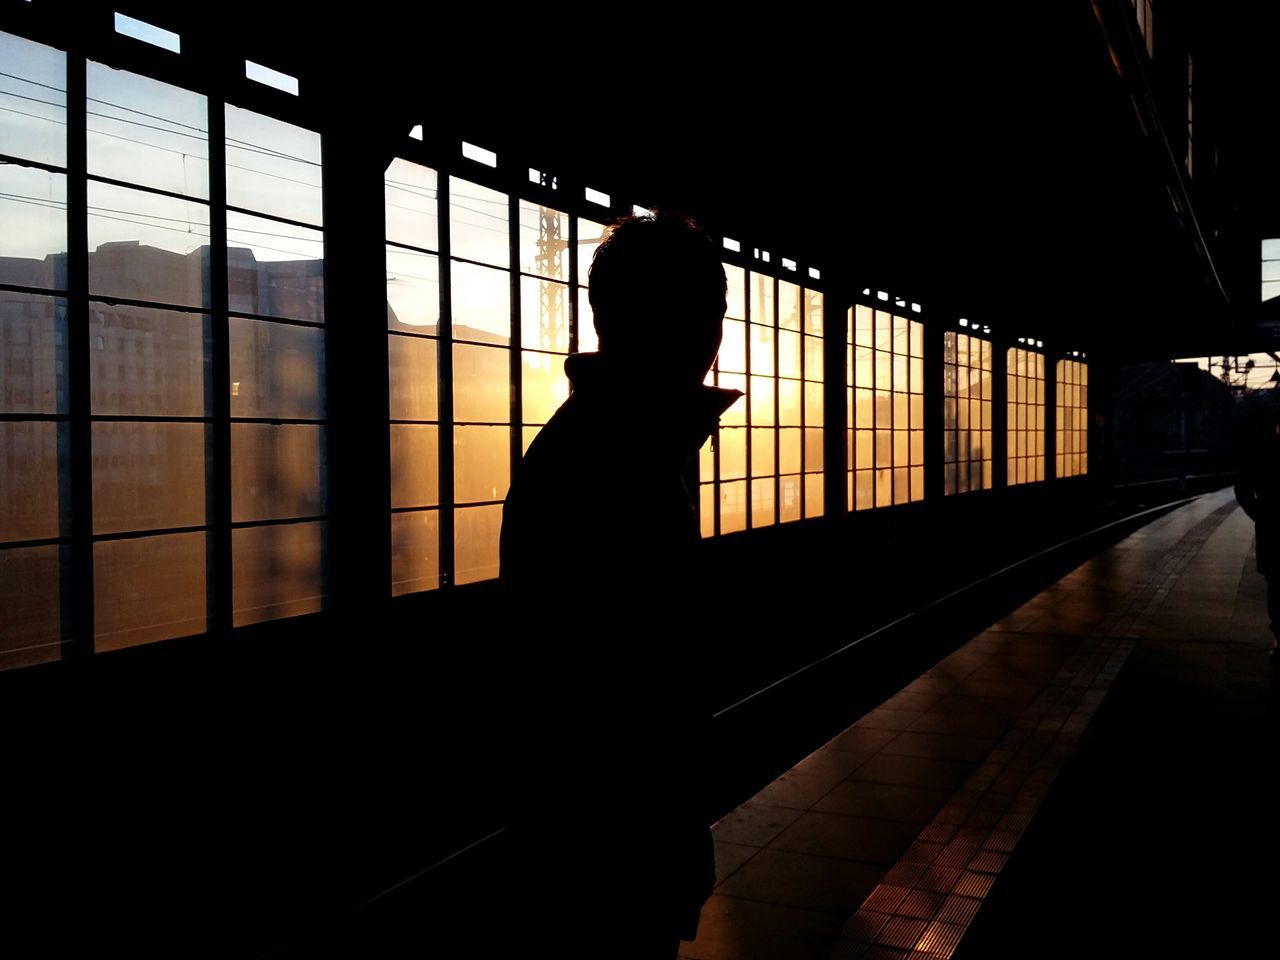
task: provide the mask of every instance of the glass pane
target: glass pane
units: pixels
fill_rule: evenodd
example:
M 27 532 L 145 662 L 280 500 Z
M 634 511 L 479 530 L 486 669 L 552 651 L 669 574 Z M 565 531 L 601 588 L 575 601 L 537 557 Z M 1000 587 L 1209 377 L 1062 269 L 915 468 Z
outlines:
M 52 538 L 69 534 L 69 513 L 64 505 L 66 492 L 60 489 L 60 481 L 66 483 L 69 452 L 69 431 L 66 423 L 0 421 L 0 542 Z
M 699 450 L 698 458 L 699 472 L 699 480 L 706 482 L 714 479 L 714 443 L 712 438 L 708 438 Z
M 569 241 L 569 215 L 530 201 L 521 200 L 519 207 L 519 244 L 520 264 L 519 269 L 523 272 L 565 281 L 569 280 L 569 263 L 566 254 Z
M 779 406 L 779 424 L 793 426 L 801 425 L 802 388 L 803 384 L 799 381 L 778 380 Z
M 727 286 L 726 294 L 727 306 L 725 317 L 744 322 L 746 317 L 745 306 L 745 273 L 742 267 L 729 264 L 723 264 Z
M 437 370 L 438 356 L 437 341 L 425 338 L 393 336 L 388 339 L 389 359 L 390 418 L 394 420 L 435 421 L 438 416 Z
M 874 463 L 874 445 L 875 433 L 871 430 L 858 430 L 856 434 L 856 466 L 861 469 L 872 467 Z
M 438 231 L 437 174 L 435 170 L 397 157 L 389 166 L 384 178 L 385 200 L 386 239 L 434 251 L 438 249 Z
M 133 306 L 90 302 L 91 405 L 94 415 L 204 417 L 210 409 L 212 333 L 208 316 Z
M 521 334 L 523 347 L 565 353 L 569 347 L 569 326 L 570 302 L 568 285 L 529 277 L 521 277 Z
M 206 522 L 206 462 L 207 426 L 199 423 L 167 423 L 99 422 L 92 425 L 93 531 L 97 534 L 202 525 Z
M 727 428 L 719 431 L 720 480 L 736 480 L 746 476 L 747 430 L 740 428 Z
M 824 378 L 823 339 L 807 336 L 804 341 L 805 356 L 804 361 L 804 377 L 811 381 L 821 382 Z
M 739 481 L 732 483 L 721 483 L 719 486 L 721 502 L 721 534 L 745 530 L 747 526 L 747 481 Z
M 510 342 L 511 327 L 509 274 L 503 271 L 457 262 L 451 264 L 453 327 L 454 339 L 506 345 Z
M 858 510 L 874 508 L 875 504 L 875 473 L 871 470 L 859 470 L 856 475 L 856 486 L 855 503 Z
M 805 323 L 804 328 L 806 333 L 820 337 L 824 335 L 824 294 L 818 291 L 810 290 L 804 290 L 805 304 Z
M 756 528 L 775 524 L 775 481 L 770 479 L 752 481 L 751 488 L 752 495 L 751 516 L 751 525 Z
M 417 253 L 388 246 L 386 252 L 387 296 L 388 329 L 437 336 L 440 310 L 439 266 L 437 256 Z
M 578 282 L 584 286 L 588 284 L 589 278 L 589 270 L 596 250 L 607 233 L 609 228 L 603 224 L 585 219 L 578 218 Z
M 392 424 L 390 430 L 391 472 L 391 504 L 392 508 L 436 506 L 439 499 L 439 463 L 438 428 L 434 425 L 418 425 Z
M 755 374 L 772 376 L 775 372 L 775 331 L 771 328 L 752 323 L 750 327 L 750 373 Z
M 598 348 L 598 337 L 594 327 L 593 313 L 590 306 L 587 288 L 579 288 L 578 295 L 578 352 L 595 352 Z
M 60 659 L 62 634 L 61 611 L 62 555 L 70 549 L 49 544 L 48 546 L 0 550 L 0 670 Z
M 434 510 L 427 510 L 393 514 L 391 518 L 392 560 L 392 597 L 439 588 L 439 512 Z
M 451 252 L 453 256 L 506 268 L 510 266 L 509 205 L 507 195 L 458 178 L 450 178 L 450 204 Z
M 759 273 L 750 273 L 749 276 L 751 319 L 752 324 L 759 324 L 772 329 L 776 323 L 776 319 L 774 307 L 774 278 Z
M 206 534 L 200 532 L 101 542 L 94 544 L 95 650 L 99 652 L 167 639 L 203 633 L 206 629 Z
M 0 222 L 5 226 L 0 232 L 0 282 L 45 289 L 66 289 L 66 272 L 67 230 L 66 175 L 9 164 L 0 164 Z
M 320 329 L 233 317 L 229 320 L 230 342 L 231 408 L 232 417 L 262 418 L 321 419 L 325 417 L 325 392 L 323 387 L 325 372 L 324 332 Z
M 752 475 L 757 477 L 775 474 L 775 431 L 771 428 L 753 428 L 751 432 L 751 449 Z
M 453 349 L 454 401 L 454 419 L 459 422 L 480 422 L 505 423 L 510 420 L 510 351 L 501 348 L 456 344 Z
M 326 513 L 327 455 L 325 429 L 320 425 L 297 424 L 257 424 L 233 423 L 231 427 L 232 445 L 232 520 L 238 522 L 317 516 Z
M 233 562 L 233 625 L 238 626 L 321 611 L 325 606 L 327 524 L 322 522 L 276 524 L 232 530 Z
M 854 334 L 854 341 L 857 345 L 869 348 L 874 346 L 873 325 L 873 309 L 858 304 L 854 310 L 853 330 Z
M 563 371 L 565 356 L 522 351 L 522 388 L 523 418 L 526 423 L 541 424 L 547 422 L 569 395 L 569 382 Z
M 784 330 L 797 331 L 801 330 L 800 301 L 800 289 L 796 284 L 786 281 L 778 281 L 778 326 Z
M 822 426 L 824 422 L 824 400 L 822 383 L 805 383 L 804 417 L 807 424 L 813 426 Z
M 455 469 L 455 500 L 460 503 L 502 500 L 506 496 L 510 474 L 510 431 L 509 427 L 459 426 L 455 428 L 454 445 Z
M 741 396 L 722 414 L 720 422 L 723 426 L 745 425 L 746 421 L 747 401 Z M 746 375 L 719 373 L 718 378 L 718 386 L 725 389 L 737 390 L 746 395 L 748 385 Z
M 819 428 L 806 428 L 804 432 L 805 436 L 804 452 L 805 472 L 820 472 L 823 468 L 824 459 L 823 440 L 823 431 Z
M 87 165 L 88 173 L 208 200 L 208 142 L 207 101 L 203 95 L 90 61 L 87 65 Z
M 780 521 L 784 523 L 797 521 L 801 519 L 802 507 L 801 500 L 803 479 L 798 476 L 781 477 L 780 484 Z
M 0 110 L 4 115 L 4 122 L 0 126 L 0 153 L 62 167 L 66 166 L 66 61 L 64 52 L 15 36 L 0 32 L 0 61 L 4 66 L 0 81 Z
M 801 339 L 798 333 L 782 329 L 778 334 L 778 374 L 783 377 L 799 379 L 802 375 Z
M 815 517 L 822 516 L 824 512 L 824 477 L 822 473 L 807 474 L 804 478 L 805 500 L 804 513 L 806 517 Z
M 773 425 L 775 421 L 775 408 L 774 387 L 776 382 L 773 378 L 752 376 L 751 380 L 750 399 L 751 422 L 756 425 Z
M 785 474 L 800 473 L 802 462 L 802 430 L 793 428 L 779 430 L 779 472 Z
M 475 582 L 497 578 L 499 571 L 499 540 L 502 518 L 502 507 L 497 505 L 460 509 L 455 512 L 455 581 L 459 584 Z
M 715 496 L 715 486 L 711 483 L 705 483 L 700 485 L 699 515 L 701 535 L 704 539 L 715 535 L 715 518 L 714 514 Z
M 726 320 L 723 325 L 723 335 L 717 362 L 720 371 L 740 373 L 746 373 L 746 324 L 733 320 Z
M 67 346 L 66 300 L 0 290 L 0 414 L 23 413 L 58 414 L 68 411 Z
M 226 193 L 228 205 L 319 226 L 323 225 L 321 139 L 318 133 L 227 104 L 226 109 L 227 178 Z
M 228 215 L 228 290 L 230 311 L 320 323 L 324 321 L 324 245 L 322 232 L 232 211 Z

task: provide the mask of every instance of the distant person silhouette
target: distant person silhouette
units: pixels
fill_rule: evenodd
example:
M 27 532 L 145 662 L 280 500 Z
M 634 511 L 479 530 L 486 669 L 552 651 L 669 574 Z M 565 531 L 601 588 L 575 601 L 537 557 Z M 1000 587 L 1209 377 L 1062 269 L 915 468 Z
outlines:
M 1275 638 L 1280 636 L 1280 581 L 1280 515 L 1280 409 L 1273 408 L 1264 415 L 1262 425 L 1246 443 L 1240 472 L 1235 488 L 1235 496 L 1246 514 L 1255 521 L 1256 567 L 1267 583 L 1267 608 L 1273 640 L 1271 655 L 1272 665 L 1280 668 L 1280 657 L 1277 653 Z
M 619 220 L 594 255 L 588 283 L 600 352 L 570 355 L 564 366 L 573 391 L 532 443 L 519 466 L 504 504 L 500 576 L 516 619 L 513 694 L 516 707 L 515 783 L 507 828 L 521 902 L 514 928 L 525 949 L 552 947 L 551 956 L 675 958 L 679 939 L 692 940 L 715 876 L 705 783 L 710 710 L 703 699 L 710 589 L 693 556 L 700 535 L 683 471 L 740 393 L 702 385 L 721 343 L 727 281 L 715 247 L 692 222 L 680 216 L 658 213 Z

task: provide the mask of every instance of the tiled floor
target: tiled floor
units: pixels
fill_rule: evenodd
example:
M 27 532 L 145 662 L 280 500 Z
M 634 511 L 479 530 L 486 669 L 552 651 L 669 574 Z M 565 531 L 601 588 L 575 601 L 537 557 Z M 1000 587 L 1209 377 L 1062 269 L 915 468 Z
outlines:
M 1139 640 L 1257 629 L 1235 600 L 1252 531 L 1228 492 L 1209 495 L 1159 519 L 1077 569 L 977 637 L 775 781 L 715 826 L 719 886 L 703 911 L 698 940 L 682 945 L 681 956 L 698 960 L 951 956 L 1029 823 Z

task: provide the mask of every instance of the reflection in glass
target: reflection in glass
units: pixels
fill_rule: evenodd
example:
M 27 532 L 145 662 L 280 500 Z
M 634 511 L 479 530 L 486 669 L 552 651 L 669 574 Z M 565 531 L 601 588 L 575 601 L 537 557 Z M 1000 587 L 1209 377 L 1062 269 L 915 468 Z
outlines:
M 204 417 L 210 409 L 211 328 L 208 316 L 160 309 L 90 302 L 91 411 L 96 415 Z
M 66 300 L 0 290 L 0 413 L 60 414 L 68 411 Z
M 510 429 L 505 426 L 456 426 L 454 433 L 455 486 L 455 500 L 460 503 L 502 500 L 506 494 L 510 478 Z
M 502 505 L 461 508 L 455 511 L 455 579 L 458 584 L 463 584 L 497 578 L 499 569 L 498 543 L 502 518 Z
M 66 61 L 64 52 L 0 31 L 0 63 L 4 64 L 0 82 L 0 112 L 5 116 L 0 128 L 0 153 L 61 167 L 66 167 Z
M 563 353 L 568 353 L 570 304 L 569 285 L 530 277 L 521 277 L 521 339 L 523 347 Z
M 206 518 L 206 460 L 207 426 L 201 423 L 95 422 L 92 427 L 93 531 L 97 534 L 204 525 Z
M 451 252 L 453 256 L 505 268 L 510 267 L 509 206 L 507 195 L 455 177 L 450 179 L 449 211 Z
M 236 522 L 318 516 L 327 512 L 325 428 L 321 425 L 233 423 L 231 427 L 232 447 L 232 519 Z
M 321 148 L 320 134 L 281 121 L 227 104 L 226 109 L 226 196 L 228 205 L 318 226 L 323 225 Z
M 62 634 L 61 613 L 61 556 L 65 549 L 56 545 L 0 550 L 0 669 L 7 669 L 60 659 Z
M 67 474 L 69 434 L 67 423 L 43 422 L 0 421 L 0 542 L 55 538 L 69 531 L 69 516 L 61 501 L 59 479 Z
M 439 588 L 439 512 L 434 509 L 393 514 L 391 518 L 392 558 L 392 597 Z
M 208 199 L 208 156 L 207 103 L 204 95 L 90 61 L 87 65 L 87 169 L 90 174 L 138 184 L 201 199 Z
M 202 532 L 187 533 L 98 542 L 94 546 L 94 596 L 95 650 L 99 652 L 167 639 L 203 633 L 206 629 L 206 534 Z
M 232 531 L 233 580 L 233 625 L 238 626 L 321 611 L 324 607 L 326 594 L 325 549 L 327 523 L 307 522 L 238 528 Z
M 439 463 L 438 430 L 437 425 L 392 424 L 390 428 L 391 466 L 391 504 L 392 508 L 435 506 L 439 503 Z
M 388 246 L 386 252 L 387 296 L 388 329 L 421 334 L 437 335 L 440 309 L 439 264 L 436 255 L 418 253 Z
M 435 170 L 397 157 L 387 169 L 384 180 L 386 233 L 386 240 L 434 251 L 438 250 L 438 220 L 437 175 Z
M 453 262 L 451 276 L 451 294 L 453 321 L 453 337 L 457 340 L 496 344 L 509 344 L 511 334 L 511 304 L 509 276 L 506 272 L 465 263 Z
M 390 336 L 388 340 L 389 363 L 390 418 L 394 420 L 435 421 L 438 415 L 437 368 L 438 350 L 436 340 L 418 337 Z
M 542 424 L 547 422 L 569 395 L 569 382 L 563 371 L 565 356 L 522 351 L 522 416 L 525 423 Z
M 323 387 L 325 372 L 324 334 L 321 329 L 235 317 L 229 319 L 230 343 L 231 411 L 234 417 L 259 418 L 324 419 L 325 414 L 325 393 Z
M 65 175 L 11 164 L 0 164 L 0 222 L 5 226 L 0 232 L 0 282 L 36 288 L 61 290 L 66 288 L 67 210 Z
M 475 422 L 504 423 L 510 421 L 510 352 L 503 348 L 476 346 L 468 344 L 455 344 L 453 350 L 454 402 L 454 419 L 459 422 Z
M 319 323 L 324 322 L 324 244 L 322 231 L 230 211 L 227 216 L 228 297 L 231 311 Z

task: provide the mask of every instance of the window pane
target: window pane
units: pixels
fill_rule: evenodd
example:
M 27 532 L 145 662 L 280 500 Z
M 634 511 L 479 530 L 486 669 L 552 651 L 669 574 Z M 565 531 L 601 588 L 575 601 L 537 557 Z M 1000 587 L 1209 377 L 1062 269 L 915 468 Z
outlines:
M 736 480 L 746 476 L 747 430 L 740 428 L 720 429 L 719 436 L 720 480 Z
M 435 509 L 393 514 L 391 518 L 392 553 L 392 597 L 439 588 L 439 513 Z
M 458 178 L 450 178 L 450 250 L 453 256 L 506 268 L 510 265 L 509 208 L 507 195 Z
M 326 591 L 325 559 L 327 525 L 323 522 L 293 523 L 233 529 L 233 624 L 237 626 L 320 611 L 324 608 Z
M 780 522 L 791 522 L 801 519 L 801 510 L 802 478 L 798 476 L 781 477 L 780 484 L 781 499 L 780 504 Z
M 207 427 L 200 423 L 165 423 L 99 422 L 92 425 L 93 530 L 96 534 L 203 525 L 206 521 L 206 459 Z
M 779 424 L 790 426 L 799 426 L 801 422 L 802 390 L 803 385 L 800 381 L 780 380 L 777 382 L 779 398 Z
M 230 311 L 320 323 L 324 321 L 324 241 L 320 231 L 230 211 L 227 222 L 228 248 L 228 291 Z
M 578 292 L 578 352 L 595 352 L 598 348 L 598 337 L 594 327 L 593 313 L 589 301 L 589 291 L 585 288 L 580 288 Z
M 451 265 L 453 332 L 454 339 L 496 344 L 509 344 L 511 335 L 510 288 L 509 274 L 503 271 L 453 261 Z
M 724 426 L 745 425 L 747 404 L 745 398 L 739 397 L 721 416 L 720 423 Z M 746 375 L 721 373 L 718 376 L 718 384 L 721 388 L 741 391 L 745 396 L 748 385 Z
M 320 134 L 227 104 L 226 109 L 227 177 L 226 192 L 228 205 L 320 226 L 323 222 L 322 194 L 321 139 Z
M 5 116 L 0 128 L 0 153 L 62 167 L 66 166 L 66 61 L 64 52 L 5 33 L 0 33 L 0 61 L 4 66 L 0 82 L 0 110 Z
M 454 446 L 455 468 L 455 500 L 460 503 L 503 500 L 509 487 L 510 466 L 510 431 L 509 427 L 459 426 L 455 428 Z
M 438 361 L 438 349 L 436 340 L 416 337 L 391 336 L 388 340 L 389 360 L 390 417 L 394 420 L 435 421 L 438 416 L 437 367 Z
M 65 300 L 0 290 L 0 414 L 29 413 L 51 414 L 66 413 L 68 409 L 67 350 L 67 321 Z
M 821 382 L 824 378 L 824 341 L 820 338 L 808 336 L 805 338 L 804 377 L 811 381 Z
M 454 419 L 460 422 L 478 422 L 505 423 L 510 421 L 510 352 L 502 348 L 475 346 L 467 344 L 455 344 L 453 352 L 454 398 Z
M 569 395 L 569 382 L 563 371 L 565 356 L 522 351 L 522 415 L 525 423 L 542 424 L 547 422 Z
M 742 322 L 731 320 L 725 320 L 723 326 L 723 335 L 717 361 L 719 370 L 725 372 L 746 373 L 746 325 Z
M 806 474 L 804 479 L 805 487 L 805 503 L 804 512 L 806 517 L 817 517 L 824 514 L 824 476 L 820 473 Z
M 101 542 L 94 544 L 95 650 L 100 652 L 149 642 L 203 633 L 206 629 L 206 535 L 200 532 Z
M 460 509 L 455 512 L 455 579 L 458 585 L 497 578 L 499 570 L 499 539 L 502 517 L 502 507 L 497 505 Z
M 804 290 L 805 302 L 805 333 L 820 337 L 824 335 L 824 294 L 818 291 Z
M 325 514 L 327 461 L 325 431 L 322 426 L 302 424 L 257 424 L 233 423 L 231 427 L 232 443 L 232 520 L 238 522 L 317 516 Z
M 418 425 L 392 424 L 390 430 L 391 470 L 391 504 L 392 508 L 434 506 L 439 502 L 439 464 L 438 427 L 434 425 Z
M 788 281 L 778 281 L 778 326 L 784 330 L 799 331 L 801 327 L 800 306 L 800 287 Z
M 5 226 L 0 232 L 0 282 L 45 289 L 66 289 L 67 216 L 65 175 L 9 164 L 0 164 L 0 222 Z
M 749 274 L 751 322 L 768 327 L 772 329 L 776 324 L 774 296 L 774 278 L 758 273 Z
M 521 277 L 521 337 L 523 347 L 556 352 L 567 353 L 569 346 L 569 322 L 570 302 L 568 285 L 529 277 Z
M 207 104 L 204 95 L 90 61 L 87 65 L 87 166 L 88 173 L 208 200 L 208 156 Z
M 801 339 L 798 333 L 782 329 L 778 334 L 778 372 L 779 376 L 799 379 L 802 375 Z
M 60 503 L 66 495 L 60 489 L 60 481 L 67 478 L 69 435 L 66 423 L 0 421 L 0 542 L 50 538 L 69 534 L 69 512 Z
M 211 328 L 208 316 L 166 310 L 91 302 L 90 307 L 91 409 L 96 415 L 204 417 L 210 409 Z
M 824 422 L 824 407 L 823 386 L 819 383 L 805 383 L 805 406 L 804 415 L 806 424 L 813 426 L 822 426 Z
M 437 336 L 440 310 L 439 268 L 437 256 L 416 253 L 388 246 L 386 254 L 388 329 Z
M 321 329 L 233 317 L 229 320 L 230 340 L 231 410 L 233 417 L 262 418 L 321 419 L 325 416 L 325 395 L 323 387 L 325 371 L 324 336 Z
M 701 535 L 704 539 L 715 535 L 715 529 L 714 505 L 715 499 L 715 485 L 711 483 L 704 483 L 700 485 L 699 515 Z
M 747 529 L 747 481 L 738 481 L 731 483 L 723 483 L 719 485 L 721 500 L 721 533 L 727 533 L 741 531 Z
M 775 360 L 774 356 L 775 346 L 775 331 L 771 328 L 752 323 L 750 327 L 750 365 L 752 374 L 771 376 L 775 373 Z
M 775 480 L 771 478 L 751 481 L 751 490 L 752 499 L 751 508 L 751 526 L 756 528 L 775 524 L 776 493 L 775 488 Z
M 726 276 L 727 288 L 727 301 L 726 318 L 730 318 L 740 321 L 744 321 L 746 317 L 745 308 L 745 273 L 742 267 L 724 263 L 723 268 Z
M 0 550 L 0 670 L 60 659 L 62 633 L 61 612 L 62 557 L 70 548 L 51 545 L 36 547 Z
M 435 170 L 397 157 L 391 164 L 385 175 L 385 203 L 386 239 L 434 251 L 438 249 L 438 225 L 437 174 Z
M 824 459 L 823 442 L 823 430 L 814 428 L 806 428 L 805 432 L 804 459 L 806 472 L 820 472 L 823 468 Z
M 801 473 L 801 454 L 802 442 L 800 429 L 789 428 L 779 431 L 779 441 L 780 457 L 779 472 L 784 474 Z
M 754 425 L 773 425 L 775 421 L 775 409 L 774 386 L 776 382 L 773 378 L 753 376 L 751 380 L 750 398 L 751 420 Z
M 565 281 L 569 280 L 569 264 L 566 254 L 569 238 L 569 215 L 536 203 L 520 200 L 519 242 L 520 264 L 519 269 L 523 272 Z
M 775 473 L 775 431 L 771 428 L 753 428 L 751 432 L 751 449 L 752 475 L 756 477 L 771 475 Z
M 578 218 L 578 282 L 585 286 L 589 281 L 589 272 L 595 252 L 608 231 L 607 227 L 603 224 L 585 219 Z

